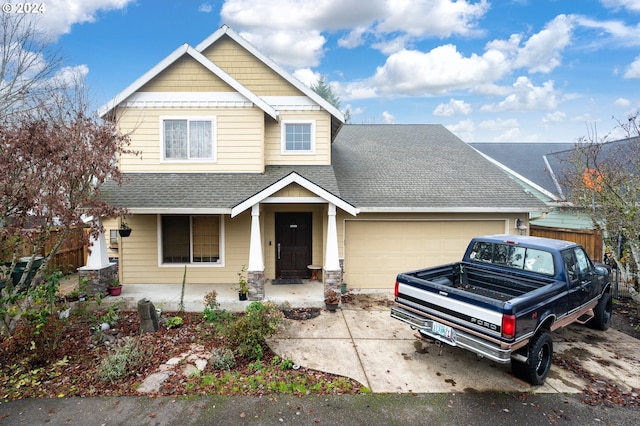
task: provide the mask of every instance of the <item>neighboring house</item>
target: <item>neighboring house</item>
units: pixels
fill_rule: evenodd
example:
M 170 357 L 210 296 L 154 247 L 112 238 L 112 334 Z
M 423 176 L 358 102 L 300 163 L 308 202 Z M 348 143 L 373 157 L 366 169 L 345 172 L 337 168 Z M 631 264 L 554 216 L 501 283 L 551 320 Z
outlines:
M 569 194 L 563 184 L 563 161 L 575 148 L 575 143 L 470 143 L 470 145 L 486 156 L 528 191 L 546 204 L 547 212 L 537 212 L 530 217 L 530 235 L 570 240 L 582 244 L 594 260 L 601 261 L 603 257 L 602 237 L 594 227 L 590 216 L 574 206 L 567 199 Z
M 343 114 L 260 52 L 225 25 L 196 47 L 183 45 L 124 90 L 100 110 L 103 117 L 116 121 L 123 132 L 131 132 L 132 148 L 141 151 L 140 156 L 124 156 L 118 160 L 128 182 L 120 187 L 109 183 L 102 187 L 102 197 L 112 204 L 128 208 L 127 224 L 133 229 L 130 237 L 119 239 L 113 234 L 111 255 L 119 256 L 122 283 L 181 283 L 185 265 L 188 265 L 188 283 L 230 284 L 237 281 L 237 274 L 245 267 L 248 273 L 251 300 L 264 298 L 264 286 L 274 279 L 310 279 L 310 265 L 319 265 L 325 287 L 338 287 L 343 280 L 352 288 L 392 288 L 398 272 L 459 259 L 472 235 L 516 232 L 516 219 L 526 222 L 530 212 L 542 211 L 546 206 L 441 125 L 344 125 Z M 105 222 L 107 228 L 115 232 L 117 223 Z

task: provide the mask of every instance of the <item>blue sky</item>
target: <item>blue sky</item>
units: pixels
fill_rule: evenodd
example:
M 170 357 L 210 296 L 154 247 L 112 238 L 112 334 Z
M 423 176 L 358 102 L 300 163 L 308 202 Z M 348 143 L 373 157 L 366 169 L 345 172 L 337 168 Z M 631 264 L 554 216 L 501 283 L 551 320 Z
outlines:
M 640 0 L 366 0 L 92 0 L 45 0 L 46 11 L 40 16 L 40 25 L 57 37 L 56 46 L 65 57 L 65 64 L 84 74 L 97 109 L 183 43 L 194 46 L 226 23 L 307 85 L 323 74 L 345 106 L 352 108 L 352 123 L 441 123 L 466 142 L 572 142 L 595 131 L 600 138 L 611 132 L 613 138 L 624 136 L 615 130 L 616 119 L 623 120 L 640 109 Z

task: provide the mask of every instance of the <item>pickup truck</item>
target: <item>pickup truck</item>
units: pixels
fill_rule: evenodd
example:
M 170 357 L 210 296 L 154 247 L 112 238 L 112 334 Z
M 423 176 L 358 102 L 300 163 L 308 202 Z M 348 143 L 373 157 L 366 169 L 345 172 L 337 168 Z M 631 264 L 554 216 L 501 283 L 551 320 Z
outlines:
M 472 239 L 461 261 L 454 263 L 398 274 L 395 286 L 395 302 L 391 309 L 391 317 L 407 323 L 418 332 L 417 337 L 466 349 L 496 362 L 505 364 L 510 362 L 514 375 L 534 385 L 543 384 L 552 365 L 553 348 L 550 332 L 575 322 L 587 325 L 602 331 L 609 328 L 613 303 L 610 293 L 609 271 L 605 266 L 594 264 L 580 245 L 571 242 L 537 237 L 509 235 L 493 235 Z

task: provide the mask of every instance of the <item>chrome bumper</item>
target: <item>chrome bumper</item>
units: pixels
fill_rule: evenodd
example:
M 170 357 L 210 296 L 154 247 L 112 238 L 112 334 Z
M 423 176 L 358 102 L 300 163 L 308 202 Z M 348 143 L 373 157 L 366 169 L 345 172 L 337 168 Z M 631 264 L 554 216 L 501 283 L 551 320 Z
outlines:
M 407 323 L 413 328 L 419 331 L 421 335 L 437 340 L 452 346 L 457 346 L 482 356 L 499 363 L 506 364 L 511 361 L 512 352 L 510 348 L 503 348 L 491 342 L 486 341 L 457 328 L 453 328 L 453 335 L 451 339 L 442 336 L 434 332 L 432 326 L 434 322 L 433 320 L 408 311 L 398 306 L 391 307 L 391 317 Z

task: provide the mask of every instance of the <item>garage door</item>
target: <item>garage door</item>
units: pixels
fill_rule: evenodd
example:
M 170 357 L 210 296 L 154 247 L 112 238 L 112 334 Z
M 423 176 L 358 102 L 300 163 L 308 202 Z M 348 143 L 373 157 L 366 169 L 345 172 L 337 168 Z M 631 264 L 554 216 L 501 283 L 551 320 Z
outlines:
M 396 275 L 401 272 L 452 262 L 460 260 L 471 238 L 480 235 L 505 233 L 505 220 L 457 221 L 374 221 L 347 221 L 345 232 L 344 280 L 350 288 L 393 288 Z

